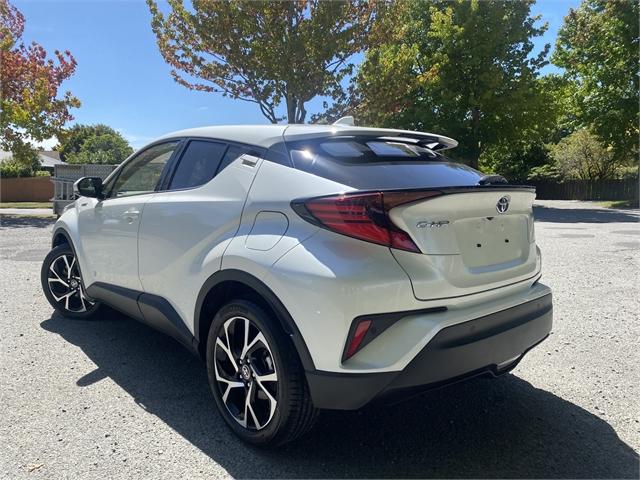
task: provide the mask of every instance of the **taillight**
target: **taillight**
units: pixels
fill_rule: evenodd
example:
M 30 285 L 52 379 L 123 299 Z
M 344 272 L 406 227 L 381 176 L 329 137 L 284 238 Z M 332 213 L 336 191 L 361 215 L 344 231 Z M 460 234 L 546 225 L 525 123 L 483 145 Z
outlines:
M 408 234 L 393 224 L 388 214 L 391 209 L 400 205 L 440 195 L 440 191 L 391 191 L 393 192 L 352 193 L 316 198 L 292 202 L 292 207 L 304 219 L 335 232 L 359 239 L 394 248 L 419 253 L 419 249 Z

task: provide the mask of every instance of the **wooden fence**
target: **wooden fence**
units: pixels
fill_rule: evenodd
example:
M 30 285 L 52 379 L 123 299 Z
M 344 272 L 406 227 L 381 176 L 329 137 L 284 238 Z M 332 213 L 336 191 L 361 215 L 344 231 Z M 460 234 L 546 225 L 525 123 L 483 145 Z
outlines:
M 637 199 L 639 194 L 638 179 L 626 179 L 622 180 L 568 180 L 563 182 L 543 181 L 529 181 L 524 183 L 536 186 L 537 196 L 538 199 L 575 200 L 628 200 Z
M 41 177 L 29 177 L 7 178 L 0 178 L 0 202 L 47 202 L 51 200 L 54 192 L 54 188 L 49 176 L 43 176 Z

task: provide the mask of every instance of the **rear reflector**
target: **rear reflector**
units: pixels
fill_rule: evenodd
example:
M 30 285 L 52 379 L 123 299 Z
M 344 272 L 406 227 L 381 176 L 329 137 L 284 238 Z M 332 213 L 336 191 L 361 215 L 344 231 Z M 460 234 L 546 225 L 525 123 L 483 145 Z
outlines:
M 439 191 L 394 191 L 390 192 L 354 193 L 323 197 L 319 197 L 301 201 L 294 201 L 291 206 L 302 218 L 332 231 L 370 242 L 398 249 L 420 253 L 419 249 L 408 234 L 393 224 L 388 214 L 389 210 L 400 205 L 440 195 Z
M 347 359 L 354 355 L 358 350 L 364 338 L 372 323 L 372 320 L 361 320 L 358 324 L 346 350 L 345 359 Z

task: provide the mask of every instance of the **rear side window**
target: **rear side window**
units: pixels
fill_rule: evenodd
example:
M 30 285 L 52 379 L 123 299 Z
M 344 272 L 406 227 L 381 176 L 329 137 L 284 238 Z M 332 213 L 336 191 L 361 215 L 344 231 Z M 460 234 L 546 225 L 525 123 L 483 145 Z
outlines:
M 190 141 L 181 157 L 169 187 L 172 190 L 197 187 L 208 182 L 215 176 L 227 148 L 227 144 L 215 142 L 194 140 Z
M 451 161 L 442 155 L 410 139 L 395 139 L 380 137 L 346 137 L 332 138 L 328 137 L 287 142 L 294 168 L 358 189 L 386 189 L 431 188 L 450 186 L 475 186 L 482 176 L 481 173 L 465 165 Z
M 218 170 L 218 174 L 220 172 L 233 162 L 239 157 L 245 154 L 259 157 L 263 155 L 263 151 L 255 147 L 247 146 L 231 145 L 226 152 Z

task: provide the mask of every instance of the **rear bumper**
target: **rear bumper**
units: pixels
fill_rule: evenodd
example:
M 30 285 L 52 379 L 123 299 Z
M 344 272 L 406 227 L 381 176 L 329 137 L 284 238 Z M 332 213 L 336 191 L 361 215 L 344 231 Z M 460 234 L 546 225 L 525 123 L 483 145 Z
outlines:
M 552 328 L 552 297 L 550 293 L 537 299 L 491 314 L 442 329 L 402 371 L 356 374 L 315 371 L 307 372 L 307 379 L 314 404 L 318 408 L 351 410 L 359 408 L 375 399 L 396 399 L 482 374 L 499 375 L 514 368 L 526 352 L 545 339 Z

